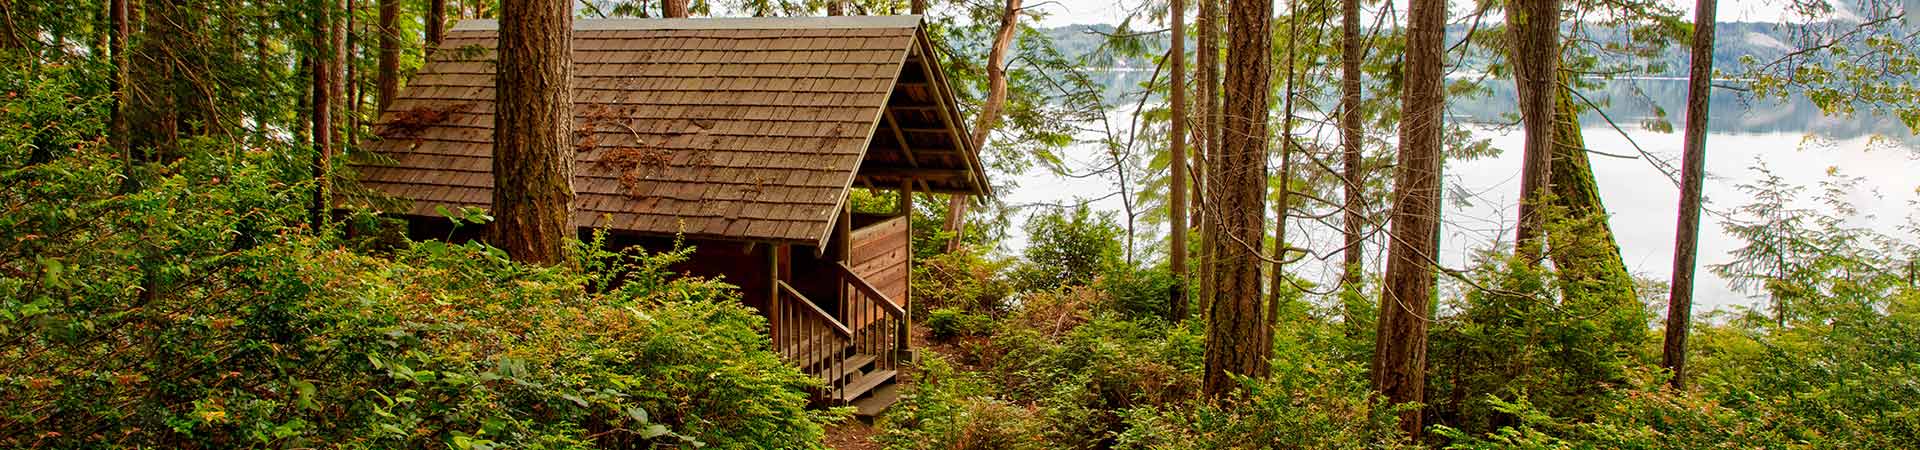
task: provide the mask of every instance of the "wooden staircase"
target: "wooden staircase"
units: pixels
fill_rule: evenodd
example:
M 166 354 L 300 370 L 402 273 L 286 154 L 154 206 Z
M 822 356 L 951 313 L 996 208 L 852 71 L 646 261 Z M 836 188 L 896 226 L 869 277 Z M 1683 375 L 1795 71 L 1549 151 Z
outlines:
M 844 287 L 844 298 L 839 302 L 837 314 L 827 312 L 784 281 L 776 283 L 779 290 L 771 309 L 772 336 L 775 348 L 789 363 L 822 380 L 822 387 L 814 391 L 814 402 L 831 406 L 853 405 L 860 416 L 870 417 L 879 413 L 899 398 L 895 384 L 906 348 L 907 330 L 906 312 L 842 263 L 837 268 Z

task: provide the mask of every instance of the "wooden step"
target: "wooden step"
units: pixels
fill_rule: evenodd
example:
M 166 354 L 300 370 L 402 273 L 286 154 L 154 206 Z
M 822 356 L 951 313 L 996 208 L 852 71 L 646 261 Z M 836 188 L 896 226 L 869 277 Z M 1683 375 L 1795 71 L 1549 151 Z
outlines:
M 860 398 L 876 388 L 893 382 L 897 374 L 897 370 L 879 370 L 864 374 L 850 381 L 835 399 L 843 404 L 850 403 Z
M 872 390 L 868 396 L 855 400 L 852 404 L 856 409 L 855 416 L 868 420 L 881 414 L 900 399 L 900 386 L 896 383 L 887 383 Z
M 850 378 L 862 373 L 878 358 L 874 355 L 866 354 L 857 354 L 846 359 L 843 366 L 835 370 L 831 367 L 825 368 L 822 372 L 822 382 L 831 387 L 835 381 Z

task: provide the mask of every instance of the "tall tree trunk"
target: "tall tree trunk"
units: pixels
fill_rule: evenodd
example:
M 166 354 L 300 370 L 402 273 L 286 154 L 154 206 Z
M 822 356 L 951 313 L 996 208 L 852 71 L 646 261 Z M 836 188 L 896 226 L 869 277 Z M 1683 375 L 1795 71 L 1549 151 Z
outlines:
M 1370 369 L 1374 388 L 1394 404 L 1424 401 L 1427 331 L 1436 274 L 1433 259 L 1437 254 L 1440 205 L 1441 137 L 1444 103 L 1443 83 L 1446 0 L 1414 0 L 1410 3 L 1404 66 L 1401 131 L 1388 259 L 1379 311 L 1375 355 Z M 1418 437 L 1423 427 L 1420 409 L 1402 412 L 1399 423 L 1406 435 Z
M 1201 124 L 1196 155 L 1200 163 L 1196 165 L 1198 176 L 1194 177 L 1194 198 L 1193 219 L 1195 227 L 1200 229 L 1201 240 L 1199 260 L 1200 284 L 1200 310 L 1211 314 L 1214 295 L 1215 262 L 1213 249 L 1216 235 L 1214 224 L 1215 199 L 1211 195 L 1212 175 L 1216 169 L 1219 144 L 1219 18 L 1219 3 L 1224 0 L 1201 0 L 1197 19 L 1199 43 L 1197 47 L 1200 83 L 1197 89 L 1201 94 L 1201 106 L 1199 116 Z
M 1555 129 L 1555 99 L 1559 53 L 1559 20 L 1560 6 L 1558 0 L 1518 0 L 1508 5 L 1507 16 L 1512 41 L 1511 58 L 1525 137 L 1518 222 L 1515 233 L 1515 254 L 1528 264 L 1536 263 L 1542 251 L 1545 219 L 1539 212 L 1539 195 L 1550 185 Z
M 1360 0 L 1342 0 L 1341 101 L 1339 122 L 1342 137 L 1343 171 L 1342 176 L 1344 200 L 1343 205 L 1344 265 L 1340 282 L 1343 289 L 1343 322 L 1350 337 L 1359 335 L 1358 321 L 1362 314 L 1359 301 L 1364 260 L 1364 240 L 1363 236 L 1365 172 L 1363 165 L 1363 138 L 1361 124 L 1361 62 L 1363 49 L 1359 31 L 1360 23 Z
M 427 12 L 424 18 L 425 26 L 424 47 L 428 49 L 435 49 L 444 41 L 445 27 L 445 4 L 446 0 L 428 0 Z
M 685 18 L 689 17 L 689 0 L 662 0 L 662 10 L 663 17 L 670 18 Z M 835 0 L 834 4 L 839 4 L 841 0 Z
M 1672 372 L 1671 385 L 1677 389 L 1686 389 L 1686 341 L 1689 328 L 1702 193 L 1712 71 L 1712 52 L 1714 40 L 1717 0 L 1697 0 L 1695 26 L 1691 49 L 1688 102 L 1682 172 L 1682 185 L 1676 229 L 1676 238 L 1670 296 L 1663 348 L 1663 366 Z
M 1205 354 L 1204 390 L 1210 397 L 1223 398 L 1237 386 L 1230 375 L 1265 377 L 1269 370 L 1271 326 L 1266 322 L 1260 288 L 1260 271 L 1265 209 L 1268 134 L 1266 121 L 1270 106 L 1272 5 L 1270 0 L 1240 0 L 1232 4 L 1229 13 L 1227 66 L 1235 68 L 1225 74 L 1221 147 L 1216 152 L 1220 170 L 1212 171 L 1209 189 L 1218 207 L 1212 212 L 1219 235 L 1211 249 L 1216 258 L 1215 293 Z
M 1172 33 L 1170 99 L 1172 111 L 1170 121 L 1170 174 L 1168 223 L 1170 227 L 1169 266 L 1175 280 L 1169 296 L 1169 320 L 1174 323 L 1182 322 L 1188 314 L 1187 218 L 1187 163 L 1186 134 L 1187 122 L 1186 99 L 1185 5 L 1183 0 L 1171 0 L 1169 5 Z
M 1288 41 L 1285 53 L 1283 103 L 1280 139 L 1281 163 L 1278 173 L 1279 187 L 1274 208 L 1276 219 L 1274 226 L 1274 246 L 1272 254 L 1268 308 L 1268 322 L 1278 325 L 1285 284 L 1284 262 L 1286 255 L 1287 216 L 1290 208 L 1290 186 L 1292 171 L 1292 157 L 1294 150 L 1293 126 L 1295 118 L 1294 99 L 1297 85 L 1296 70 L 1299 33 L 1299 13 L 1296 2 L 1289 2 L 1287 7 Z
M 928 7 L 928 0 L 911 0 L 910 5 L 910 14 L 917 15 L 925 15 Z
M 318 57 L 313 59 L 312 135 L 314 140 L 315 155 L 313 163 L 316 184 L 310 208 L 312 225 L 317 229 L 325 224 L 328 213 L 328 200 L 331 194 L 331 161 L 336 153 L 339 140 L 334 122 L 337 105 L 344 95 L 342 75 L 345 55 L 344 38 L 345 0 L 319 0 L 315 15 L 315 36 L 314 47 Z
M 576 234 L 570 222 L 574 192 L 571 183 L 574 165 L 572 93 L 570 89 L 572 16 L 569 0 L 504 0 L 500 17 L 496 91 L 497 105 L 493 170 L 496 186 L 493 192 L 493 241 L 515 260 L 535 264 L 555 265 L 567 263 L 565 241 Z
M 342 38 L 341 62 L 345 74 L 342 83 L 343 91 L 341 108 L 345 126 L 342 130 L 342 136 L 338 141 L 348 148 L 357 145 L 360 111 L 364 94 L 363 74 L 359 70 L 360 26 L 357 22 L 358 0 L 345 0 L 345 23 Z
M 129 104 L 128 85 L 130 67 L 127 52 L 127 44 L 131 34 L 128 0 L 109 0 L 109 18 L 111 29 L 109 39 L 109 48 L 114 68 L 114 72 L 111 85 L 115 101 L 110 116 L 110 143 L 122 159 L 123 184 L 129 192 L 134 185 L 133 168 L 134 161 L 130 144 L 130 129 L 126 114 L 126 110 Z
M 829 0 L 827 4 L 827 15 L 832 16 L 842 16 L 846 14 L 845 7 L 846 0 Z
M 378 50 L 377 99 L 376 103 L 378 111 L 385 111 L 397 95 L 399 64 L 399 48 L 397 23 L 399 11 L 399 0 L 379 0 L 378 9 Z
M 988 93 L 976 118 L 971 138 L 978 148 L 985 148 L 993 130 L 998 126 L 1007 94 L 1006 57 L 1015 36 L 1023 0 L 1007 0 L 989 55 L 986 68 L 988 80 Z M 966 196 L 955 194 L 950 196 L 944 229 L 952 238 L 948 241 L 946 251 L 950 253 L 959 250 L 968 205 Z

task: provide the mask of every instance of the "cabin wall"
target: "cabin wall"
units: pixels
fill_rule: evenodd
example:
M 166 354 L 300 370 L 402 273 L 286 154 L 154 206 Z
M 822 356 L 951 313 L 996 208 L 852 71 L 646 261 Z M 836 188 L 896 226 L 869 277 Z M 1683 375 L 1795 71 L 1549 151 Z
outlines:
M 849 266 L 859 275 L 900 307 L 907 308 L 909 300 L 908 286 L 910 269 L 909 229 L 907 217 L 901 216 L 889 216 L 872 217 L 863 221 L 857 214 L 855 224 L 865 223 L 852 232 L 852 246 Z

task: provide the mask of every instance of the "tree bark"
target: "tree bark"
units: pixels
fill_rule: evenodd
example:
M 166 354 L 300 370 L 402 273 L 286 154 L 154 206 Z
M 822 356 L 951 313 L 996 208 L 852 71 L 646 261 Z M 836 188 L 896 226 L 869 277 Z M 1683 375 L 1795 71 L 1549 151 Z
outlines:
M 1170 0 L 1169 13 L 1172 22 L 1170 100 L 1171 105 L 1170 132 L 1170 174 L 1168 223 L 1170 227 L 1169 266 L 1175 280 L 1169 296 L 1169 320 L 1174 323 L 1182 322 L 1188 314 L 1187 230 L 1187 172 L 1186 135 L 1187 117 L 1186 106 L 1185 5 L 1183 0 Z
M 928 0 L 911 0 L 910 5 L 910 14 L 917 15 L 925 15 L 928 7 Z
M 689 0 L 663 0 L 662 5 L 662 10 L 663 17 L 670 18 L 685 18 L 689 17 Z M 840 0 L 835 0 L 834 4 L 839 4 Z
M 445 0 L 429 0 L 425 19 L 424 46 L 428 49 L 435 49 L 443 42 L 445 33 Z
M 399 56 L 399 48 L 397 23 L 399 11 L 399 0 L 379 0 L 378 9 L 378 50 L 377 99 L 376 103 L 378 111 L 385 111 L 397 95 L 398 88 Z
M 1213 398 L 1225 398 L 1237 385 L 1231 375 L 1264 378 L 1269 370 L 1271 328 L 1265 320 L 1260 285 L 1260 272 L 1265 212 L 1268 131 L 1266 121 L 1269 113 L 1271 88 L 1271 0 L 1244 0 L 1233 3 L 1229 13 L 1227 66 L 1235 68 L 1225 74 L 1221 148 L 1217 149 L 1218 169 L 1211 174 L 1210 192 L 1218 207 L 1212 213 L 1220 237 L 1214 238 L 1212 251 L 1216 258 L 1215 293 L 1205 354 L 1204 391 Z
M 1216 232 L 1211 215 L 1215 208 L 1214 198 L 1210 197 L 1213 173 L 1216 169 L 1219 144 L 1219 18 L 1219 0 L 1201 0 L 1197 20 L 1199 42 L 1197 46 L 1200 84 L 1197 89 L 1201 93 L 1200 130 L 1196 154 L 1198 176 L 1194 177 L 1193 190 L 1194 194 L 1193 223 L 1200 231 L 1201 240 L 1199 260 L 1200 284 L 1200 310 L 1211 314 L 1214 295 L 1214 282 L 1215 270 L 1213 249 Z
M 998 126 L 1007 94 L 1006 57 L 1017 31 L 1018 22 L 1023 0 L 1007 0 L 989 55 L 986 68 L 988 80 L 988 93 L 976 118 L 971 138 L 978 148 L 985 148 L 993 130 Z M 961 234 L 964 230 L 965 217 L 968 206 L 966 196 L 955 194 L 950 196 L 944 230 L 953 237 L 948 241 L 946 251 L 950 253 L 957 251 L 962 242 Z
M 1277 326 L 1285 287 L 1284 262 L 1286 255 L 1287 216 L 1290 208 L 1290 184 L 1292 172 L 1292 157 L 1294 150 L 1293 128 L 1295 117 L 1294 100 L 1297 80 L 1295 76 L 1299 33 L 1299 13 L 1295 2 L 1289 2 L 1287 8 L 1287 43 L 1283 77 L 1285 85 L 1283 89 L 1281 132 L 1281 166 L 1276 176 L 1280 185 L 1274 208 L 1276 219 L 1274 226 L 1274 247 L 1272 251 L 1268 308 L 1268 322 Z
M 1362 315 L 1357 301 L 1361 292 L 1364 258 L 1364 242 L 1362 226 L 1365 219 L 1364 210 L 1365 169 L 1363 165 L 1363 138 L 1361 124 L 1361 68 L 1363 49 L 1360 39 L 1360 0 L 1342 0 L 1342 57 L 1341 102 L 1339 122 L 1342 137 L 1343 169 L 1342 175 L 1344 200 L 1343 205 L 1344 265 L 1340 282 L 1343 289 L 1343 321 L 1350 337 L 1359 334 L 1358 319 Z
M 1401 133 L 1387 267 L 1379 311 L 1375 355 L 1370 369 L 1374 388 L 1394 404 L 1424 401 L 1427 329 L 1435 283 L 1435 269 L 1432 258 L 1437 254 L 1440 205 L 1441 137 L 1444 103 L 1443 95 L 1445 0 L 1414 0 L 1410 3 L 1403 80 Z M 1400 426 L 1408 436 L 1418 437 L 1423 429 L 1421 411 L 1416 409 L 1401 413 Z
M 827 15 L 832 16 L 842 16 L 846 14 L 845 9 L 845 0 L 829 0 L 827 4 Z
M 571 186 L 574 164 L 572 95 L 571 90 L 571 7 L 567 0 L 503 0 L 498 51 L 493 171 L 495 180 L 492 202 L 496 221 L 493 225 L 493 241 L 517 261 L 554 266 L 568 262 L 565 241 L 576 234 L 570 222 L 574 192 Z
M 1537 263 L 1543 245 L 1544 219 L 1539 211 L 1539 195 L 1550 185 L 1555 129 L 1555 99 L 1559 53 L 1559 19 L 1560 6 L 1558 0 L 1517 0 L 1507 8 L 1515 82 L 1525 135 L 1518 219 L 1515 235 L 1515 252 L 1517 257 L 1529 264 Z
M 337 150 L 338 137 L 334 123 L 336 109 L 344 94 L 342 76 L 345 54 L 343 26 L 345 10 L 345 0 L 321 0 L 315 14 L 315 36 L 314 47 L 319 56 L 314 59 L 313 71 L 312 132 L 315 151 L 313 166 L 316 185 L 310 207 L 311 223 L 317 229 L 325 225 L 328 213 L 328 200 L 331 194 L 331 162 Z
M 1672 372 L 1671 385 L 1677 389 L 1686 389 L 1686 343 L 1690 320 L 1702 190 L 1704 181 L 1705 143 L 1708 132 L 1713 50 L 1717 0 L 1697 0 L 1695 24 L 1690 61 L 1689 88 L 1682 173 L 1682 187 L 1679 205 L 1671 287 L 1663 348 L 1663 367 Z
M 111 86 L 115 101 L 110 116 L 110 143 L 122 159 L 122 174 L 129 182 L 123 183 L 131 188 L 133 176 L 133 159 L 129 133 L 130 129 L 125 112 L 129 104 L 128 85 L 130 67 L 127 53 L 127 42 L 131 36 L 130 13 L 127 0 L 109 0 L 109 18 L 111 29 L 109 39 L 109 48 L 113 64 L 115 68 Z

